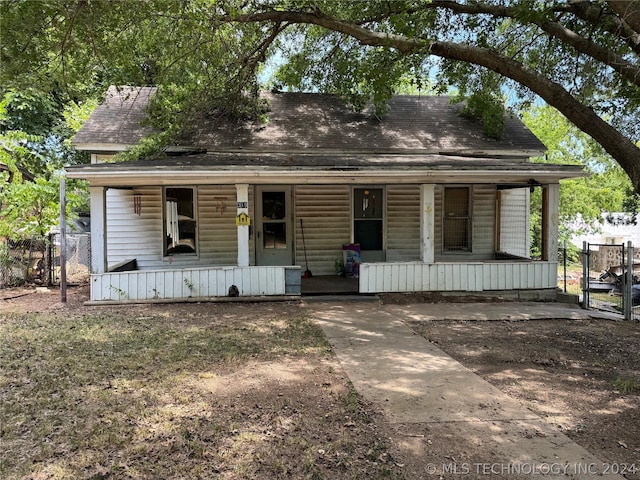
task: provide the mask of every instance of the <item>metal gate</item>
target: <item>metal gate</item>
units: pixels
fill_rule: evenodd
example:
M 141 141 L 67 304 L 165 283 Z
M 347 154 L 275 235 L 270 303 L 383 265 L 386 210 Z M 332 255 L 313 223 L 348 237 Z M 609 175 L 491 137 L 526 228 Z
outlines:
M 602 310 L 624 315 L 626 319 L 640 320 L 640 262 L 634 263 L 633 258 L 633 247 L 629 241 L 629 245 L 591 244 L 585 242 L 583 254 L 583 304 L 585 308 Z

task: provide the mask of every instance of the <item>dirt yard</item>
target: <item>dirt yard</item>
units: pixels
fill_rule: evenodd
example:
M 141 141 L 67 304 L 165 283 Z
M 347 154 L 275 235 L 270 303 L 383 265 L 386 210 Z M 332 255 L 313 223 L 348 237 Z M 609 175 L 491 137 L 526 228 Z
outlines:
M 411 325 L 414 330 L 482 377 L 552 424 L 604 462 L 621 466 L 627 464 L 635 465 L 625 476 L 630 479 L 640 479 L 640 323 L 605 320 L 568 321 L 551 319 L 534 321 L 436 321 L 415 323 Z
M 56 363 L 58 358 L 34 337 L 31 345 L 6 345 L 0 380 L 3 420 L 10 419 L 18 423 L 2 425 L 4 456 L 0 454 L 0 477 L 9 478 L 164 478 L 432 478 L 408 473 L 427 459 L 413 457 L 385 422 L 378 408 L 359 397 L 316 329 L 304 323 L 303 313 L 297 304 L 194 304 L 116 307 L 84 307 L 87 288 L 71 288 L 66 306 L 60 303 L 57 290 L 33 293 L 33 289 L 0 291 L 0 326 L 28 324 L 46 331 L 42 318 L 77 334 L 74 324 L 94 314 L 103 319 L 91 327 L 113 325 L 114 329 L 154 340 L 159 351 L 135 352 L 135 365 L 121 363 L 134 354 L 129 345 L 100 347 L 100 361 L 76 373 L 82 384 L 63 389 L 69 378 L 55 379 L 44 397 L 37 398 L 35 368 L 44 361 Z M 572 321 L 553 320 L 484 322 L 436 321 L 415 323 L 409 326 L 457 360 L 522 403 L 605 462 L 640 466 L 640 324 L 600 320 Z M 460 450 L 461 440 L 442 433 L 433 454 L 443 455 Z M 203 332 L 215 330 L 215 339 L 230 339 L 222 353 Z M 167 332 L 154 332 L 159 317 L 172 326 Z M 76 365 L 57 364 L 47 375 L 67 371 Z M 65 350 L 80 345 L 79 339 L 62 341 Z M 626 479 L 640 480 L 640 473 L 626 472 Z M 84 357 L 77 351 L 71 361 L 82 363 Z M 205 411 L 215 402 L 215 418 Z M 126 381 L 115 378 L 126 369 Z M 176 350 L 180 339 L 190 344 Z M 250 345 L 242 345 L 243 338 L 252 338 Z M 85 339 L 90 325 L 83 325 Z M 447 461 L 445 457 L 428 461 Z

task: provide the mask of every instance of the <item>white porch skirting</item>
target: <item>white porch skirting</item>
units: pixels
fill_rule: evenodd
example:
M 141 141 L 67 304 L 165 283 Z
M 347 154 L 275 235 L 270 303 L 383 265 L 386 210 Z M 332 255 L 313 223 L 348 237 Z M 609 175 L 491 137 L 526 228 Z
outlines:
M 229 287 L 236 285 L 240 297 L 296 295 L 300 294 L 300 267 L 262 267 L 258 266 L 240 267 L 221 267 L 153 270 L 138 270 L 91 275 L 91 301 L 144 301 L 193 299 L 229 296 Z M 418 262 L 378 263 L 364 263 L 360 265 L 359 292 L 364 294 L 400 292 L 426 292 L 430 291 L 471 292 L 517 290 L 549 289 L 557 287 L 557 263 L 540 261 L 524 262 L 499 261 L 487 263 L 469 263 L 441 262 L 429 264 Z
M 418 262 L 378 263 L 360 264 L 359 293 L 442 291 L 492 291 L 522 289 L 542 289 L 555 288 L 557 284 L 557 263 L 537 261 L 525 262 L 508 262 L 501 261 L 488 263 L 468 263 L 440 262 L 429 264 Z
M 228 296 L 230 287 L 234 285 L 238 288 L 239 296 L 263 296 L 288 294 L 285 283 L 286 271 L 295 270 L 295 275 L 300 276 L 300 267 L 220 267 L 162 270 L 138 270 L 91 275 L 91 301 L 127 301 L 172 300 Z

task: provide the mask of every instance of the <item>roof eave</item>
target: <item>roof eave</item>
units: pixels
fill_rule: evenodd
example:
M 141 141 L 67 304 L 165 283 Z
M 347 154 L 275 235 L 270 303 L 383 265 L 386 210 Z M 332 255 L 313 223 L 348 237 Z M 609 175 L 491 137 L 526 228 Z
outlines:
M 226 170 L 214 169 L 200 169 L 190 170 L 178 169 L 155 171 L 110 170 L 85 168 L 79 169 L 70 168 L 67 172 L 67 178 L 86 179 L 94 186 L 184 185 L 229 184 L 245 183 L 254 184 L 329 184 L 360 183 L 383 184 L 393 183 L 401 184 L 438 183 L 475 183 L 494 184 L 509 183 L 526 185 L 532 180 L 539 184 L 556 183 L 564 179 L 588 176 L 586 172 L 576 169 L 551 170 L 542 168 L 521 170 L 505 169 L 472 170 L 464 169 L 408 169 L 404 170 L 347 168 L 287 169 L 230 169 Z
M 272 148 L 268 146 L 258 149 L 250 147 L 220 147 L 213 145 L 188 145 L 177 145 L 167 146 L 164 150 L 172 152 L 180 152 L 196 150 L 214 153 L 245 153 L 249 152 L 294 154 L 295 153 L 308 153 L 312 151 L 316 153 L 332 154 L 393 154 L 430 155 L 434 154 L 459 156 L 488 157 L 522 157 L 531 158 L 544 156 L 547 151 L 536 149 L 500 149 L 490 150 L 466 149 L 443 150 L 438 148 L 386 149 L 380 149 L 376 150 L 368 149 L 312 148 Z M 94 153 L 113 152 L 121 152 L 132 148 L 136 144 L 100 143 L 78 143 L 72 142 L 73 146 L 78 150 Z
M 201 150 L 211 154 L 240 154 L 257 153 L 261 155 L 268 154 L 305 154 L 342 155 L 346 154 L 351 155 L 434 155 L 481 158 L 511 158 L 526 159 L 542 157 L 546 154 L 546 150 L 534 149 L 488 149 L 484 150 L 472 149 L 463 149 L 443 150 L 439 148 L 407 148 L 385 149 L 366 149 L 310 147 L 288 148 L 270 148 L 267 144 L 259 149 L 252 147 L 221 147 L 213 145 L 189 146 L 169 146 L 166 151 L 178 151 Z
M 105 154 L 112 153 L 114 154 L 126 151 L 134 147 L 135 145 L 124 144 L 108 143 L 76 143 L 72 142 L 72 144 L 76 150 L 82 151 L 86 151 L 95 154 Z

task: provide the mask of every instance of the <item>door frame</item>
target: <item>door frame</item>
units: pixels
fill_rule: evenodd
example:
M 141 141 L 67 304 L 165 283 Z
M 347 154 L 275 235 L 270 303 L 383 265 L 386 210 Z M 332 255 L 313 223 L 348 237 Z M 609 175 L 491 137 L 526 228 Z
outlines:
M 360 250 L 361 262 L 370 262 L 377 263 L 386 261 L 387 251 L 387 189 L 385 185 L 352 185 L 350 193 L 350 224 L 352 242 L 356 241 L 355 237 L 356 233 L 355 225 L 356 221 L 354 212 L 356 199 L 355 190 L 381 190 L 382 194 L 382 207 L 380 220 L 382 224 L 382 250 Z
M 254 208 L 255 215 L 254 228 L 255 232 L 254 237 L 255 264 L 258 266 L 288 266 L 295 265 L 295 231 L 293 201 L 293 189 L 291 185 L 255 185 Z M 285 192 L 285 208 L 284 221 L 285 227 L 287 248 L 275 253 L 281 253 L 281 255 L 271 255 L 275 260 L 269 263 L 263 244 L 263 233 L 264 227 L 262 211 L 263 210 L 262 195 L 265 192 Z

